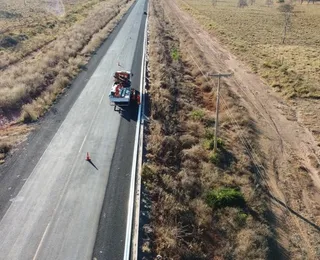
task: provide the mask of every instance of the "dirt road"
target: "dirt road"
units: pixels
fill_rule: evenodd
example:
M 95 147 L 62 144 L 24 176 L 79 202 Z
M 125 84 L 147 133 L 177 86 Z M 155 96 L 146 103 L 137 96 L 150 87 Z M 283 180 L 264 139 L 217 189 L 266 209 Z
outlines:
M 166 0 L 164 6 L 170 19 L 179 24 L 183 31 L 196 42 L 198 47 L 207 58 L 213 72 L 234 71 L 234 76 L 225 81 L 232 92 L 239 96 L 242 104 L 246 109 L 254 122 L 259 133 L 259 151 L 250 152 L 258 169 L 258 173 L 263 178 L 262 183 L 270 198 L 270 206 L 275 217 L 270 221 L 278 236 L 278 249 L 281 248 L 281 257 L 295 259 L 320 259 L 320 161 L 320 152 L 319 147 L 312 133 L 304 124 L 301 107 L 291 101 L 286 101 L 278 95 L 247 67 L 227 50 L 211 35 L 204 31 L 196 21 L 183 11 L 179 9 L 178 2 Z M 304 107 L 312 103 L 304 100 Z M 189 53 L 192 57 L 192 49 Z

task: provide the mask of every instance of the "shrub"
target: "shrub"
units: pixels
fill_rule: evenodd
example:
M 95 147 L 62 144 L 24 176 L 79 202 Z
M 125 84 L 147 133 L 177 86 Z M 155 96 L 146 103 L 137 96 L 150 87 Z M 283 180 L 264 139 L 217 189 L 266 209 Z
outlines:
M 211 210 L 209 206 L 202 200 L 198 198 L 190 202 L 190 206 L 191 208 L 195 213 L 195 218 L 197 226 L 202 227 L 208 227 L 210 224 L 212 219 L 211 215 Z
M 187 134 L 185 135 L 180 136 L 180 138 L 179 138 L 183 149 L 188 149 L 192 147 L 194 145 L 198 143 L 198 139 L 191 135 Z
M 204 142 L 204 148 L 208 150 L 213 150 L 214 148 L 214 138 L 210 139 L 206 139 Z M 222 148 L 224 147 L 224 143 L 222 139 L 221 138 L 217 138 L 217 146 L 218 148 Z
M 214 164 L 217 165 L 219 165 L 220 164 L 222 160 L 222 156 L 219 152 L 219 151 L 217 152 L 212 152 L 209 156 L 209 161 Z
M 209 139 L 208 141 L 208 139 L 204 141 L 204 148 L 208 150 L 213 150 L 214 146 L 214 139 Z
M 191 113 L 191 118 L 196 121 L 200 121 L 204 118 L 205 114 L 206 113 L 202 110 L 193 110 Z
M 32 104 L 27 104 L 22 107 L 22 112 L 21 117 L 22 121 L 26 123 L 33 122 L 37 120 L 39 116 L 37 112 Z
M 14 38 L 10 36 L 5 36 L 1 39 L 0 40 L 0 47 L 5 48 L 15 47 L 18 43 L 17 39 Z
M 176 47 L 174 47 L 171 51 L 171 56 L 173 60 L 178 60 L 180 56 L 178 51 Z
M 142 178 L 145 180 L 153 180 L 155 176 L 155 170 L 150 166 L 146 164 L 144 164 L 141 172 Z
M 10 143 L 2 142 L 4 143 L 0 143 L 0 154 L 4 154 L 8 153 L 12 146 Z
M 214 138 L 214 130 L 212 129 L 206 128 L 205 133 L 205 137 L 206 139 L 210 139 Z
M 245 205 L 245 200 L 242 193 L 238 190 L 233 188 L 221 188 L 216 190 L 212 190 L 208 193 L 206 197 L 206 201 L 208 205 L 215 208 L 234 207 L 244 207 Z
M 182 155 L 183 153 L 183 159 L 186 160 L 191 160 L 197 162 L 199 162 L 199 160 L 203 160 L 206 161 L 207 159 L 207 154 L 203 147 L 199 145 L 194 145 L 196 146 L 193 146 L 189 149 L 187 149 L 183 150 Z
M 236 217 L 236 219 L 235 219 L 239 226 L 241 226 L 245 225 L 248 215 L 242 211 L 239 211 Z
M 207 93 L 210 93 L 212 90 L 212 86 L 209 82 L 205 82 L 204 84 L 203 82 L 202 89 L 203 91 Z
M 205 127 L 212 127 L 214 126 L 216 122 L 215 118 L 208 116 L 206 116 L 203 121 Z

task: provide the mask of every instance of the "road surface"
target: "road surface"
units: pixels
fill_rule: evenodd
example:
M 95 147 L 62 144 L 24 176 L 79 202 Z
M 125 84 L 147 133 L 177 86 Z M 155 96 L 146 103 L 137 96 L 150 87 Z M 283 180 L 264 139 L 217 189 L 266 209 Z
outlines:
M 43 153 L 23 185 L 11 200 L 11 204 L 6 209 L 0 223 L 0 259 L 91 259 L 93 255 L 98 259 L 122 259 L 125 235 L 127 207 L 135 127 L 136 114 L 127 112 L 122 115 L 116 112 L 109 106 L 108 92 L 112 84 L 114 71 L 119 69 L 132 70 L 134 74 L 133 79 L 136 88 L 139 89 L 141 58 L 141 52 L 143 44 L 143 29 L 145 21 L 146 0 L 138 0 L 131 11 L 118 34 L 93 73 L 81 93 Z M 93 165 L 84 160 L 87 152 L 89 152 Z M 16 174 L 14 168 L 9 170 Z

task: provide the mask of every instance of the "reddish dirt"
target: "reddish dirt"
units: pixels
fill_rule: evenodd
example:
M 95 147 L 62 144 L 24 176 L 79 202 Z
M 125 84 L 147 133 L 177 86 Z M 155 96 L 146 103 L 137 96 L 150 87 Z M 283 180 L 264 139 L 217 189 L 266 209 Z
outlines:
M 164 7 L 172 20 L 184 29 L 202 51 L 205 57 L 210 57 L 209 61 L 213 72 L 220 72 L 233 71 L 235 76 L 224 80 L 232 91 L 238 95 L 242 103 L 255 123 L 259 137 L 259 152 L 251 152 L 256 164 L 263 168 L 260 172 L 263 178 L 263 183 L 270 195 L 270 207 L 275 216 L 273 225 L 277 234 L 277 240 L 285 255 L 291 259 L 320 259 L 320 162 L 320 150 L 315 137 L 316 129 L 309 129 L 316 121 L 316 117 L 303 117 L 308 107 L 320 107 L 320 102 L 307 100 L 299 101 L 286 101 L 262 81 L 257 75 L 252 73 L 249 68 L 222 46 L 214 36 L 208 34 L 191 16 L 179 9 L 177 1 L 165 0 Z M 191 59 L 193 54 L 190 49 Z

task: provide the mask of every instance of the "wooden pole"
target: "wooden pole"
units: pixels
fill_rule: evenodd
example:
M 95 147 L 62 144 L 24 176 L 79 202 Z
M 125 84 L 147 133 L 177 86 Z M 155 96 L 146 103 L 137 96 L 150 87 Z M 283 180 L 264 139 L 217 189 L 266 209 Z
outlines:
M 220 82 L 221 77 L 229 77 L 233 75 L 231 74 L 222 74 L 218 73 L 220 74 L 213 74 L 208 76 L 218 77 L 217 98 L 216 96 L 216 112 L 215 127 L 214 144 L 214 151 L 216 154 L 217 150 L 217 140 L 218 134 L 219 116 L 219 112 L 220 94 Z

